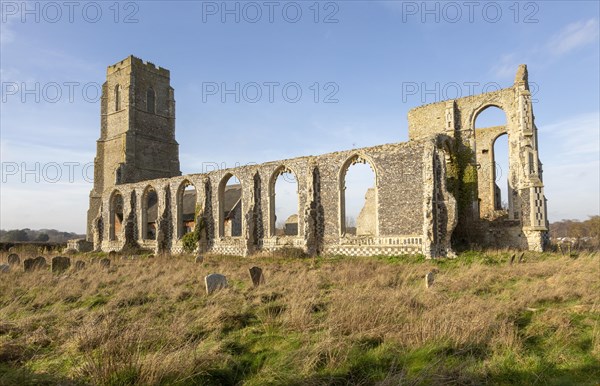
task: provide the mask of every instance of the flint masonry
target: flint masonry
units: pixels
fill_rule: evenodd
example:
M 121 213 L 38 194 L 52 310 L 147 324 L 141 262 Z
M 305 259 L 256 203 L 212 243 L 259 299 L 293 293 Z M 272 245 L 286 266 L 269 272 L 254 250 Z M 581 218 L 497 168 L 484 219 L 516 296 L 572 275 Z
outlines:
M 94 185 L 90 195 L 86 235 L 96 250 L 118 251 L 129 245 L 152 250 L 156 253 L 181 253 L 183 246 L 182 238 L 189 232 L 197 232 L 197 251 L 243 256 L 288 247 L 300 248 L 309 254 L 373 255 L 421 254 L 432 258 L 454 256 L 454 247 L 473 245 L 543 250 L 547 237 L 548 223 L 537 137 L 526 65 L 519 66 L 513 86 L 496 91 L 417 107 L 408 113 L 409 141 L 244 166 L 201 174 L 181 175 L 177 142 L 175 138 L 175 100 L 168 70 L 131 56 L 108 67 L 101 100 L 101 128 L 94 165 Z M 356 227 L 347 226 L 345 212 L 345 178 L 348 168 L 355 163 L 368 163 L 375 175 L 374 186 L 368 192 Z M 281 173 L 292 173 L 298 184 L 298 214 L 286 221 L 285 232 L 278 232 L 275 225 L 274 184 Z M 503 134 L 509 137 L 508 197 L 501 197 L 494 173 L 494 141 Z M 506 114 L 506 125 L 475 129 L 475 120 L 480 113 L 491 106 L 499 108 Z M 240 181 L 233 185 L 227 183 L 232 179 Z

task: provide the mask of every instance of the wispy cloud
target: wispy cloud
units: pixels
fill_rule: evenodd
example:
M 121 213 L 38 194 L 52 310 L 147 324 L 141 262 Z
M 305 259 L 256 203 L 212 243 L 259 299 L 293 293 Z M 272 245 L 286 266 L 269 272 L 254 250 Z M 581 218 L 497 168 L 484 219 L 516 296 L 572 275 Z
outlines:
M 597 18 L 587 20 L 580 20 L 564 26 L 561 30 L 550 38 L 547 42 L 537 46 L 530 47 L 527 52 L 517 52 L 517 51 L 502 55 L 492 66 L 490 72 L 495 76 L 499 78 L 511 78 L 514 74 L 519 63 L 543 63 L 555 58 L 565 55 L 581 47 L 597 42 L 599 38 L 600 28 L 599 22 Z
M 549 40 L 547 47 L 549 52 L 555 55 L 562 55 L 583 46 L 596 42 L 599 37 L 599 32 L 600 28 L 598 19 L 591 19 L 586 21 L 577 21 L 566 26 L 558 33 Z
M 594 155 L 597 160 L 600 155 L 600 135 L 599 131 L 600 123 L 600 112 L 593 112 L 570 117 L 558 122 L 548 125 L 539 128 L 540 134 L 549 139 L 559 151 L 557 155 L 568 158 Z
M 508 78 L 512 77 L 515 73 L 518 67 L 519 63 L 518 55 L 515 53 L 503 54 L 498 63 L 493 66 L 491 71 L 496 77 L 503 78 Z

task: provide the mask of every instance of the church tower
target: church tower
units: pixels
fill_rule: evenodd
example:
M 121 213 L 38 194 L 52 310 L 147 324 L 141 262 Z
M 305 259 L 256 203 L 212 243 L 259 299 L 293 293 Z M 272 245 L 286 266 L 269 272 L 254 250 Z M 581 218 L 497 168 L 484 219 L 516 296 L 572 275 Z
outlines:
M 87 239 L 91 241 L 91 224 L 98 214 L 101 206 L 103 192 L 123 183 L 130 183 L 159 178 L 166 178 L 181 175 L 179 161 L 179 146 L 175 139 L 175 108 L 174 91 L 170 84 L 170 71 L 130 55 L 125 59 L 107 68 L 107 78 L 102 87 L 101 108 L 101 132 L 97 144 L 97 152 L 94 161 L 94 185 L 90 195 L 90 204 L 87 223 Z

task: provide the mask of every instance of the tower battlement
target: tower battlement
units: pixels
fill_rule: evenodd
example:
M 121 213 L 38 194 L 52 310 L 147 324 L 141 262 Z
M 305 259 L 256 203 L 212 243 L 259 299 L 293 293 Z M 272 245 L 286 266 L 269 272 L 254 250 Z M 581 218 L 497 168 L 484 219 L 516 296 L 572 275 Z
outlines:
M 170 71 L 162 67 L 158 66 L 151 62 L 143 60 L 132 55 L 114 64 L 107 67 L 107 76 L 109 76 L 113 73 L 129 67 L 136 67 L 153 73 L 159 75 L 169 78 L 170 76 Z

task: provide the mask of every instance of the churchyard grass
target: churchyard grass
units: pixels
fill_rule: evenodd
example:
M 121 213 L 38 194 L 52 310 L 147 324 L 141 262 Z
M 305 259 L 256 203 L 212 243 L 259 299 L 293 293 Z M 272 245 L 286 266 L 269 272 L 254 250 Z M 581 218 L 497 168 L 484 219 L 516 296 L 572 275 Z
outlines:
M 23 272 L 13 268 L 9 273 L 0 273 L 0 385 L 60 385 L 71 384 L 134 385 L 477 385 L 482 384 L 597 385 L 600 380 L 600 254 L 584 253 L 574 256 L 526 252 L 521 263 L 517 252 L 503 251 L 464 252 L 455 259 L 429 260 L 416 256 L 353 258 L 347 257 L 289 258 L 270 256 L 246 258 L 206 255 L 202 263 L 194 263 L 194 256 L 141 256 L 135 259 L 113 258 L 109 269 L 91 262 L 91 255 L 71 255 L 71 268 L 59 274 L 46 271 Z M 212 272 L 226 275 L 229 287 L 207 296 L 203 278 Z M 247 270 L 256 265 L 264 271 L 265 282 L 255 288 Z M 72 267 L 77 259 L 87 260 L 85 269 L 77 271 Z M 425 288 L 425 274 L 435 272 L 432 287 Z M 518 257 L 510 264 L 512 254 Z

